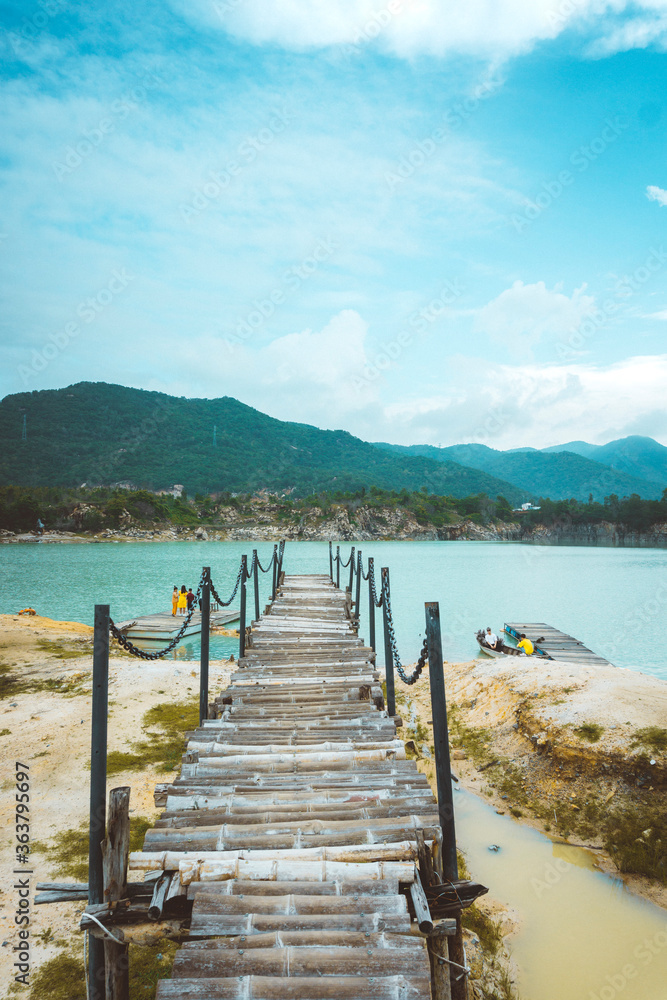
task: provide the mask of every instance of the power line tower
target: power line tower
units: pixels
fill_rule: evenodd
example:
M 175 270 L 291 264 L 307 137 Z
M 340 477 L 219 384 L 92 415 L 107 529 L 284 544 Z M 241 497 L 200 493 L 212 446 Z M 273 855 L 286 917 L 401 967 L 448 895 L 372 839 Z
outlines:
M 23 413 L 22 434 L 22 440 L 27 442 L 27 415 Z

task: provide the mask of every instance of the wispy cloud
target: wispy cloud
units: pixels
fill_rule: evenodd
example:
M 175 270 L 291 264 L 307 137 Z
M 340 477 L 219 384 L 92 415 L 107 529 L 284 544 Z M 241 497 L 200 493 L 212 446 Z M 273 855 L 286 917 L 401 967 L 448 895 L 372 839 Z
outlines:
M 649 200 L 656 201 L 662 207 L 667 207 L 667 190 L 665 190 L 653 185 L 649 185 L 646 190 L 646 193 Z

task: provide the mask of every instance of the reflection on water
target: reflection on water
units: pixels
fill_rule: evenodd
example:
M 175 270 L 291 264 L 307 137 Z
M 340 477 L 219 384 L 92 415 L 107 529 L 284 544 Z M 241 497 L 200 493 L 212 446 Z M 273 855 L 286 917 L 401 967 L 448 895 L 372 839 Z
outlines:
M 519 987 L 523 1000 L 652 1000 L 667 1000 L 667 915 L 665 911 L 629 893 L 620 880 L 607 877 L 594 869 L 595 853 L 558 843 L 501 815 L 472 793 L 458 789 L 455 797 L 457 837 L 474 877 L 490 887 L 493 896 L 520 913 L 522 924 L 510 943 L 520 971 Z M 489 851 L 490 844 L 499 844 L 499 852 Z

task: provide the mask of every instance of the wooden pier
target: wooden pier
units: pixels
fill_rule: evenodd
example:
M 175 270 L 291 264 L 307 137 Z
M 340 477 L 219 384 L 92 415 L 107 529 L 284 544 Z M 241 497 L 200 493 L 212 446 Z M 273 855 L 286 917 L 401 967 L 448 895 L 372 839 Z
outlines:
M 168 642 L 172 640 L 182 627 L 186 616 L 173 615 L 170 611 L 141 616 L 119 623 L 117 627 L 130 641 L 153 641 Z M 220 627 L 239 620 L 239 610 L 228 610 L 218 611 L 210 610 L 210 623 L 212 628 Z M 184 633 L 184 637 L 201 633 L 201 615 L 200 611 L 194 611 L 191 621 Z
M 572 662 L 584 666 L 612 666 L 607 660 L 590 650 L 579 640 L 545 623 L 505 623 L 504 631 L 516 640 L 524 632 L 528 639 L 555 660 Z
M 425 843 L 440 843 L 437 804 L 427 782 L 396 737 L 395 721 L 387 716 L 373 650 L 358 637 L 347 614 L 345 595 L 324 576 L 287 576 L 273 605 L 252 627 L 246 652 L 230 685 L 217 699 L 217 715 L 191 734 L 179 778 L 156 789 L 156 802 L 167 810 L 146 835 L 143 850 L 130 855 L 130 870 L 160 877 L 163 899 L 187 896 L 193 905 L 188 939 L 176 954 L 172 979 L 159 981 L 157 1000 L 205 1000 L 424 1000 L 431 996 L 431 966 L 425 938 L 420 936 L 407 899 L 418 878 L 416 860 Z M 439 934 L 454 934 L 455 920 L 444 921 Z

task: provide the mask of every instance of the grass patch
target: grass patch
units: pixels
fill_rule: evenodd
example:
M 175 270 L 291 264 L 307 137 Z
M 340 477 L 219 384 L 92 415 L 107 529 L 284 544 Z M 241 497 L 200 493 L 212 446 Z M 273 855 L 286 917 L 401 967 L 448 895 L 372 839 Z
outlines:
M 613 859 L 620 872 L 643 874 L 667 884 L 667 817 L 662 809 L 654 807 L 641 812 L 637 807 L 628 807 L 610 814 L 606 819 L 604 834 L 604 845 Z
M 36 841 L 32 845 L 32 851 L 46 855 L 48 861 L 55 867 L 57 876 L 66 876 L 77 882 L 86 883 L 88 878 L 89 829 L 87 822 L 79 827 L 60 831 L 53 837 L 51 845 Z M 154 824 L 151 820 L 143 816 L 130 816 L 130 851 L 141 849 L 146 831 Z
M 30 991 L 28 995 L 29 1000 L 86 1000 L 86 991 L 84 965 L 82 959 L 77 958 L 68 952 L 63 952 L 43 963 L 31 976 Z M 23 988 L 19 988 L 24 996 Z
M 468 726 L 461 720 L 459 707 L 451 704 L 448 709 L 448 723 L 451 739 L 454 746 L 462 748 L 478 767 L 489 762 L 491 758 L 489 747 L 491 737 L 487 729 Z
M 90 694 L 90 689 L 84 686 L 90 681 L 89 674 L 80 673 L 74 674 L 67 677 L 40 679 L 20 676 L 11 672 L 12 668 L 2 662 L 0 666 L 0 700 L 12 698 L 25 693 L 36 693 L 44 691 L 70 696 L 85 694 Z
M 50 654 L 56 658 L 61 660 L 75 658 L 92 654 L 92 645 L 88 648 L 74 647 L 66 645 L 62 642 L 43 639 L 37 639 L 37 646 L 39 650 Z
M 85 972 L 82 959 L 67 951 L 63 952 L 44 963 L 32 974 L 29 994 L 25 993 L 24 988 L 15 983 L 10 989 L 10 995 L 20 994 L 30 1000 L 86 1000 Z M 156 946 L 144 947 L 130 944 L 129 955 L 129 994 L 132 1000 L 154 1000 L 158 980 L 170 978 L 175 954 L 179 944 L 175 942 L 166 940 Z
M 596 723 L 584 723 L 574 729 L 575 734 L 591 743 L 598 742 L 604 731 L 604 727 Z
M 495 956 L 499 949 L 502 942 L 502 933 L 500 924 L 481 910 L 475 903 L 464 909 L 461 914 L 462 926 L 476 933 L 480 940 L 483 950 Z
M 175 954 L 178 947 L 178 943 L 166 940 L 154 947 L 142 947 L 131 945 L 129 951 L 130 970 L 129 975 L 129 996 L 134 1000 L 154 1000 L 158 981 L 162 979 L 170 979 Z
M 173 703 L 160 703 L 150 708 L 143 716 L 142 727 L 148 738 L 131 743 L 132 751 L 112 751 L 107 756 L 107 774 L 112 775 L 129 770 L 142 770 L 149 766 L 154 767 L 157 772 L 166 772 L 178 769 L 185 744 L 185 731 L 198 728 L 199 722 L 199 698 L 195 697 L 186 701 Z
M 11 735 L 11 730 L 7 729 L 9 728 L 5 728 L 0 731 L 0 737 L 8 735 Z
M 655 752 L 667 752 L 667 729 L 654 726 L 650 726 L 633 732 L 631 746 L 633 749 L 639 746 L 643 746 Z

